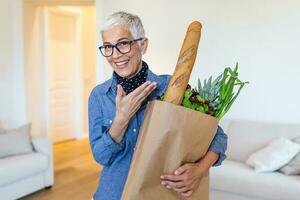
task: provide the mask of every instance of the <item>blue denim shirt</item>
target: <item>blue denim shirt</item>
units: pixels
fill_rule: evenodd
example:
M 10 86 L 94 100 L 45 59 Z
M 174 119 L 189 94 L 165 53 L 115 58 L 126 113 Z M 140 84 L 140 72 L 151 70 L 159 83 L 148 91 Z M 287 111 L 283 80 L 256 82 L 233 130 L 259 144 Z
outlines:
M 94 158 L 99 164 L 103 165 L 103 169 L 99 181 L 98 189 L 94 195 L 94 200 L 120 200 L 122 193 L 128 174 L 132 157 L 134 152 L 140 128 L 143 120 L 146 103 L 142 105 L 136 115 L 132 118 L 121 142 L 117 143 L 112 139 L 108 132 L 115 115 L 115 102 L 117 83 L 114 77 L 95 87 L 91 93 L 89 100 L 89 128 L 90 144 Z M 227 147 L 227 137 L 221 128 L 218 127 L 217 132 L 209 148 L 209 150 L 219 154 L 219 160 L 213 165 L 218 167 L 225 158 L 225 151 Z M 153 81 L 157 82 L 157 87 L 148 98 L 147 101 L 155 100 L 157 96 L 161 96 L 166 89 L 170 80 L 170 75 L 155 75 L 149 68 L 147 79 Z

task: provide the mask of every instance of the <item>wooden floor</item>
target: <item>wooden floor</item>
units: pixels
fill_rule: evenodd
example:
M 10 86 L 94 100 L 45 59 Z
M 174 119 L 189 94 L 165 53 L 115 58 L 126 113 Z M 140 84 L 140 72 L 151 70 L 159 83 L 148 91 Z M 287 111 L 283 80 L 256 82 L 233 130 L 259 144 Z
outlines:
M 82 140 L 77 140 L 60 143 L 54 145 L 54 168 L 55 178 L 53 187 L 50 189 L 45 189 L 32 194 L 21 199 L 24 200 L 90 200 L 97 187 L 99 174 L 101 168 L 94 160 L 89 146 L 88 139 Z

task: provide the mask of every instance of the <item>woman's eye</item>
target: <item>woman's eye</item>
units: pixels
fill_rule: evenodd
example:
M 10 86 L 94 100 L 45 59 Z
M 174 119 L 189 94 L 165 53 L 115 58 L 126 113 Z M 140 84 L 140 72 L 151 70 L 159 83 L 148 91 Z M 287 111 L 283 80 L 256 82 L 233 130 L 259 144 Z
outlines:
M 125 46 L 129 44 L 131 42 L 129 41 L 122 41 L 118 43 L 120 46 Z
M 111 49 L 112 47 L 112 45 L 104 45 L 104 49 Z

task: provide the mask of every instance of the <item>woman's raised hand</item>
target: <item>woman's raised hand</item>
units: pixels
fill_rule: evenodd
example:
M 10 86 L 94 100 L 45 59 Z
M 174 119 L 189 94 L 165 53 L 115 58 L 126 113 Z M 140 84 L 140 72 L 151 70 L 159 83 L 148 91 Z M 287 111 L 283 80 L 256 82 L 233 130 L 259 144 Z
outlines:
M 135 114 L 139 109 L 143 101 L 150 95 L 152 91 L 156 88 L 157 84 L 156 82 L 147 81 L 130 93 L 130 94 L 126 95 L 121 85 L 117 85 L 116 107 L 116 113 L 115 118 L 109 132 L 112 137 L 116 142 L 120 142 L 125 132 L 130 120 Z

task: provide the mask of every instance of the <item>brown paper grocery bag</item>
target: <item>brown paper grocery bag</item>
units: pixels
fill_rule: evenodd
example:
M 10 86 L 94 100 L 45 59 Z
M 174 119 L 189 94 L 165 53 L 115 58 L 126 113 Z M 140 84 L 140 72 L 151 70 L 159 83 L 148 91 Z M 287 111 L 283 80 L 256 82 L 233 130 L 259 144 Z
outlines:
M 185 199 L 175 192 L 167 189 L 161 184 L 160 175 L 168 173 L 173 173 L 177 168 L 183 164 L 197 161 L 205 155 L 216 132 L 218 122 L 216 118 L 199 112 L 166 102 L 156 100 L 148 104 L 135 151 L 126 184 L 122 196 L 122 200 L 172 200 Z M 209 178 L 207 174 L 202 180 L 200 184 L 191 197 L 186 199 L 197 200 L 209 200 Z

